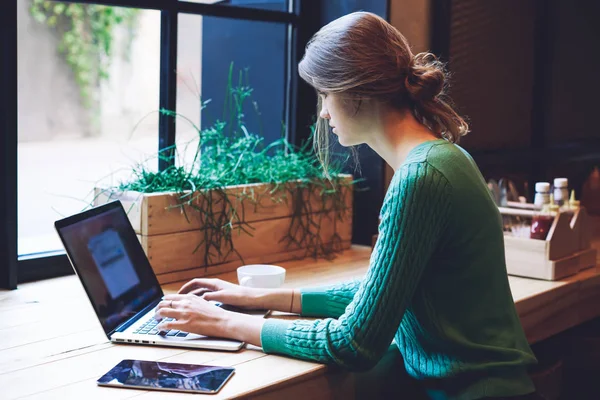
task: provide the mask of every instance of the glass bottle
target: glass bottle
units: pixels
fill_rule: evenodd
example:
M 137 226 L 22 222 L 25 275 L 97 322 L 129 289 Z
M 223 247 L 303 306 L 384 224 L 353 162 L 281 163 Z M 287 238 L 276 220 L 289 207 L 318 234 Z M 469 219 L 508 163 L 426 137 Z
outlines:
M 563 207 L 564 205 L 568 204 L 568 199 L 569 195 L 568 190 L 568 178 L 554 178 L 554 201 L 559 207 Z
M 541 209 L 544 204 L 549 204 L 550 200 L 550 184 L 547 182 L 537 182 L 535 185 L 535 191 L 536 191 L 534 199 L 534 203 L 536 207 Z
M 536 212 L 533 217 L 530 232 L 530 239 L 546 240 L 548 233 L 557 214 L 558 210 L 558 205 L 554 203 L 552 196 L 550 196 L 550 204 L 543 204 L 541 211 Z

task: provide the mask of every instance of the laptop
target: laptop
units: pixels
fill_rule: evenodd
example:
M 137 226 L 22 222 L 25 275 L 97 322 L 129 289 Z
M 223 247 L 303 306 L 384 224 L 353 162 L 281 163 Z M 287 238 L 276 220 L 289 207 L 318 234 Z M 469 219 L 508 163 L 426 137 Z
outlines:
M 229 351 L 239 350 L 245 342 L 205 336 L 173 330 L 160 332 L 156 327 L 158 322 L 154 319 L 155 309 L 164 295 L 155 274 L 120 201 L 117 200 L 88 210 L 55 222 L 55 226 L 70 261 L 85 290 L 105 333 L 112 343 L 170 346 Z M 257 315 L 265 316 L 265 312 L 261 312 Z M 213 302 L 217 306 L 224 306 L 219 303 Z

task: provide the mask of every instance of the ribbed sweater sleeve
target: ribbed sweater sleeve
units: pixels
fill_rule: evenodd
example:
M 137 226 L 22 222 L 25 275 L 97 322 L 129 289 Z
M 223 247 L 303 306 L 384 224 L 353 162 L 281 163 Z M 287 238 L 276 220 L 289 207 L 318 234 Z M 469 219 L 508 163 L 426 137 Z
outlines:
M 334 285 L 311 288 L 305 288 L 301 289 L 301 297 L 302 311 L 300 315 L 310 317 L 327 317 L 338 318 L 344 313 L 346 308 L 352 301 L 360 285 L 360 281 L 351 281 Z
M 338 319 L 329 318 L 312 321 L 301 320 L 287 321 L 272 319 L 267 320 L 261 332 L 262 349 L 268 353 L 277 353 L 324 363 L 334 363 L 352 370 L 366 370 L 376 364 L 391 343 L 410 301 L 447 221 L 449 209 L 451 187 L 446 178 L 436 169 L 426 162 L 414 162 L 403 165 L 394 175 L 384 201 L 378 239 L 371 256 L 369 268 L 364 279 L 360 284 L 352 300 Z

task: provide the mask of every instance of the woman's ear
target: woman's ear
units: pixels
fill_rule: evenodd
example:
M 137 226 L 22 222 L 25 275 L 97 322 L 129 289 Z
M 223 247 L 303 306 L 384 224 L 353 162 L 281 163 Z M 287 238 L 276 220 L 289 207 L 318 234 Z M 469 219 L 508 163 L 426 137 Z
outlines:
M 354 117 L 362 110 L 364 111 L 364 105 L 365 107 L 367 101 L 364 99 L 357 97 L 355 98 L 348 99 L 348 105 L 347 109 L 351 110 L 350 114 Z
M 378 100 L 370 98 L 362 97 L 356 96 L 358 97 L 353 98 L 349 110 L 349 114 L 356 117 L 360 113 L 364 115 L 374 114 L 381 103 Z

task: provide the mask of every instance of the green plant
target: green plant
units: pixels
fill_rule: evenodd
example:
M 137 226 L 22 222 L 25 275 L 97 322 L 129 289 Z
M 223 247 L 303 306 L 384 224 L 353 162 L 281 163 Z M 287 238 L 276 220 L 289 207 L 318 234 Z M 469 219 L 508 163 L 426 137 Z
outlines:
M 337 232 L 337 222 L 345 219 L 347 204 L 344 197 L 352 194 L 347 188 L 355 182 L 342 179 L 341 170 L 343 158 L 329 168 L 330 176 L 324 176 L 323 170 L 308 141 L 301 147 L 292 146 L 284 137 L 266 145 L 263 138 L 250 132 L 244 122 L 242 104 L 250 98 L 252 90 L 243 80 L 241 74 L 237 85 L 232 85 L 233 69 L 230 67 L 225 109 L 235 114 L 223 116 L 228 122 L 217 121 L 213 126 L 202 130 L 186 117 L 165 109 L 159 110 L 162 114 L 185 121 L 193 125 L 198 132 L 198 142 L 193 161 L 187 164 L 180 162 L 177 146 L 165 150 L 157 156 L 170 162 L 171 166 L 161 171 L 153 171 L 141 164 L 133 168 L 132 178 L 109 191 L 134 191 L 144 193 L 169 192 L 175 193 L 178 200 L 176 207 L 189 218 L 188 213 L 190 209 L 200 214 L 204 225 L 204 237 L 195 250 L 204 245 L 203 263 L 208 266 L 216 261 L 226 259 L 231 252 L 237 252 L 233 245 L 232 233 L 252 235 L 253 226 L 245 220 L 246 207 L 259 207 L 264 196 L 275 202 L 291 203 L 293 212 L 288 232 L 281 240 L 306 250 L 306 255 L 330 257 L 340 249 L 341 239 Z M 250 189 L 234 195 L 228 194 L 226 187 L 253 183 L 267 183 L 269 189 L 261 192 Z M 325 243 L 320 232 L 324 223 L 331 223 L 334 228 L 333 240 Z
M 139 11 L 131 8 L 107 6 L 102 5 L 59 2 L 43 0 L 33 0 L 29 11 L 35 20 L 56 30 L 61 36 L 58 49 L 65 57 L 66 61 L 73 71 L 75 80 L 79 87 L 83 105 L 89 108 L 92 103 L 92 90 L 101 80 L 109 77 L 108 69 L 110 65 L 113 51 L 114 31 L 115 27 L 123 24 L 129 28 L 131 40 Z

